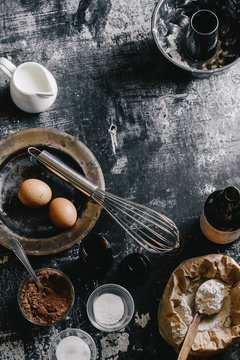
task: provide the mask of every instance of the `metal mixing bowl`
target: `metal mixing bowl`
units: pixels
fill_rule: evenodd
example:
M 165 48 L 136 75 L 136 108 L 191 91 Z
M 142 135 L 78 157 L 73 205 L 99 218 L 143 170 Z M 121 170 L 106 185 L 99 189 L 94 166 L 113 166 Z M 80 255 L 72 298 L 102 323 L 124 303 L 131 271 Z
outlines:
M 240 2 L 233 0 L 192 0 L 160 0 L 157 4 L 152 17 L 152 33 L 157 46 L 163 55 L 176 66 L 191 73 L 193 75 L 199 77 L 208 77 L 214 74 L 219 74 L 225 71 L 238 62 L 240 53 L 240 34 L 239 30 L 240 24 Z M 212 58 L 204 61 L 197 61 L 190 58 L 186 53 L 185 48 L 186 32 L 191 16 L 200 9 L 208 9 L 214 12 L 217 16 L 219 20 L 219 35 L 217 47 L 215 54 Z

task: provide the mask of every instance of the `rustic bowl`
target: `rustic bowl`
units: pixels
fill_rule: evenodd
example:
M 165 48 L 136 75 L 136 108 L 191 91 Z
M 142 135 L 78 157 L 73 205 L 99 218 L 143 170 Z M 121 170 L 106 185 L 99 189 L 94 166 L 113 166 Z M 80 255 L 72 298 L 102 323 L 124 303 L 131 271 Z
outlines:
M 41 150 L 45 149 L 57 157 L 75 170 L 80 172 L 88 179 L 98 185 L 100 189 L 105 190 L 105 184 L 101 168 L 95 157 L 92 153 L 83 143 L 72 136 L 54 129 L 38 128 L 19 131 L 12 134 L 0 141 L 0 244 L 11 249 L 9 242 L 11 237 L 17 238 L 23 246 L 25 251 L 28 255 L 44 255 L 53 254 L 64 250 L 72 246 L 87 235 L 89 231 L 93 228 L 101 213 L 101 206 L 93 201 L 62 179 L 57 176 L 40 164 L 35 161 L 31 161 L 30 156 L 27 151 L 28 147 L 35 146 Z M 35 209 L 29 208 L 21 204 L 17 196 L 17 190 L 21 182 L 29 178 L 37 178 L 47 183 L 53 191 L 53 197 L 65 197 L 72 201 L 77 209 L 78 217 L 74 226 L 68 229 L 64 230 L 56 228 L 51 222 L 48 213 L 48 205 Z

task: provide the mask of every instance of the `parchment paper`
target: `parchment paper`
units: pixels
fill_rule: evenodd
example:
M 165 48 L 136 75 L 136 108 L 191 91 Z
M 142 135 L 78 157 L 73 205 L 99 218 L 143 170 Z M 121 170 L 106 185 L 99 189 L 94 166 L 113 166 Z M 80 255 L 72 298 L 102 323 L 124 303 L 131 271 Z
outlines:
M 203 281 L 211 279 L 218 279 L 224 282 L 230 286 L 230 291 L 232 306 L 232 323 L 230 327 L 226 328 L 220 328 L 202 331 L 197 333 L 196 337 L 192 346 L 191 355 L 200 356 L 207 356 L 215 354 L 233 343 L 240 335 L 240 266 L 229 256 L 218 254 L 212 254 L 190 259 L 183 262 L 176 268 L 169 279 L 159 304 L 158 313 L 158 321 L 160 334 L 175 350 L 178 353 L 185 336 L 187 328 L 183 318 L 175 310 L 181 302 L 182 298 L 186 293 L 191 281 L 198 278 L 202 279 Z

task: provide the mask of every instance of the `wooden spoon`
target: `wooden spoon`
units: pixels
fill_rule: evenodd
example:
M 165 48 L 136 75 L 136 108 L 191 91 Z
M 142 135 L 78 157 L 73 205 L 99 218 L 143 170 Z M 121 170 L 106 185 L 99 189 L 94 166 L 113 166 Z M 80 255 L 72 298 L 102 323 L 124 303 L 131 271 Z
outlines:
M 208 283 L 214 280 L 212 279 L 213 280 L 208 280 L 201 284 L 198 289 L 196 293 L 195 300 L 195 309 L 196 309 L 194 317 L 192 322 L 189 327 L 185 338 L 179 354 L 177 360 L 186 360 L 190 351 L 198 330 L 198 327 L 201 320 L 204 315 L 212 315 L 217 313 L 221 310 L 226 294 L 222 293 L 222 298 L 220 302 L 216 305 L 215 303 L 216 308 L 211 308 L 209 303 L 205 303 L 203 308 L 200 304 L 200 308 L 198 308 L 199 304 L 197 301 L 200 295 L 201 290 L 205 287 L 207 283 Z M 214 279 L 216 281 L 220 281 L 215 279 Z
M 199 324 L 203 316 L 203 314 L 201 314 L 197 311 L 194 317 L 192 322 L 189 327 L 180 352 L 178 356 L 177 360 L 186 360 L 190 351 L 195 338 L 197 333 Z

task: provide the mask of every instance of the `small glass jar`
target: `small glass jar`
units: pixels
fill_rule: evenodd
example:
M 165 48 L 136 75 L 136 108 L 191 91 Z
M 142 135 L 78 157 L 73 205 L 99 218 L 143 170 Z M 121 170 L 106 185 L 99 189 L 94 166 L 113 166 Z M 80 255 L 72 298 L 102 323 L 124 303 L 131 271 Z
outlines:
M 121 280 L 126 283 L 131 284 L 139 284 L 145 281 L 149 275 L 150 271 L 150 262 L 148 258 L 144 255 L 140 253 L 133 253 L 126 256 L 119 265 L 118 268 L 118 274 Z
M 58 346 L 61 341 L 69 337 L 77 337 L 83 341 L 84 343 L 88 345 L 90 352 L 91 355 L 90 360 L 96 360 L 97 356 L 97 351 L 95 343 L 92 337 L 86 332 L 80 329 L 71 328 L 67 328 L 59 333 L 53 340 L 50 346 L 48 355 L 49 359 L 50 360 L 57 360 L 56 352 Z
M 220 244 L 227 244 L 232 242 L 238 239 L 240 235 L 240 193 L 239 189 L 233 186 L 229 186 L 224 189 L 220 190 L 216 190 L 208 196 L 204 204 L 201 215 L 200 220 L 200 226 L 203 233 L 210 241 Z
M 79 251 L 79 257 L 82 264 L 84 264 L 88 271 L 89 271 L 95 275 L 102 275 L 109 271 L 112 266 L 113 260 L 111 247 L 109 243 L 102 235 L 96 234 L 92 234 L 87 236 L 81 241 Z
M 86 308 L 88 317 L 94 327 L 102 331 L 107 332 L 111 332 L 118 331 L 122 329 L 127 326 L 133 317 L 135 309 L 134 301 L 132 296 L 128 290 L 117 284 L 112 283 L 108 284 L 105 284 L 95 289 L 90 295 L 88 299 Z M 119 296 L 123 303 L 124 309 L 122 317 L 116 322 L 111 324 L 104 322 L 99 322 L 98 318 L 95 315 L 94 308 L 94 304 L 97 299 L 104 294 Z M 105 311 L 104 310 L 104 315 L 108 316 Z

